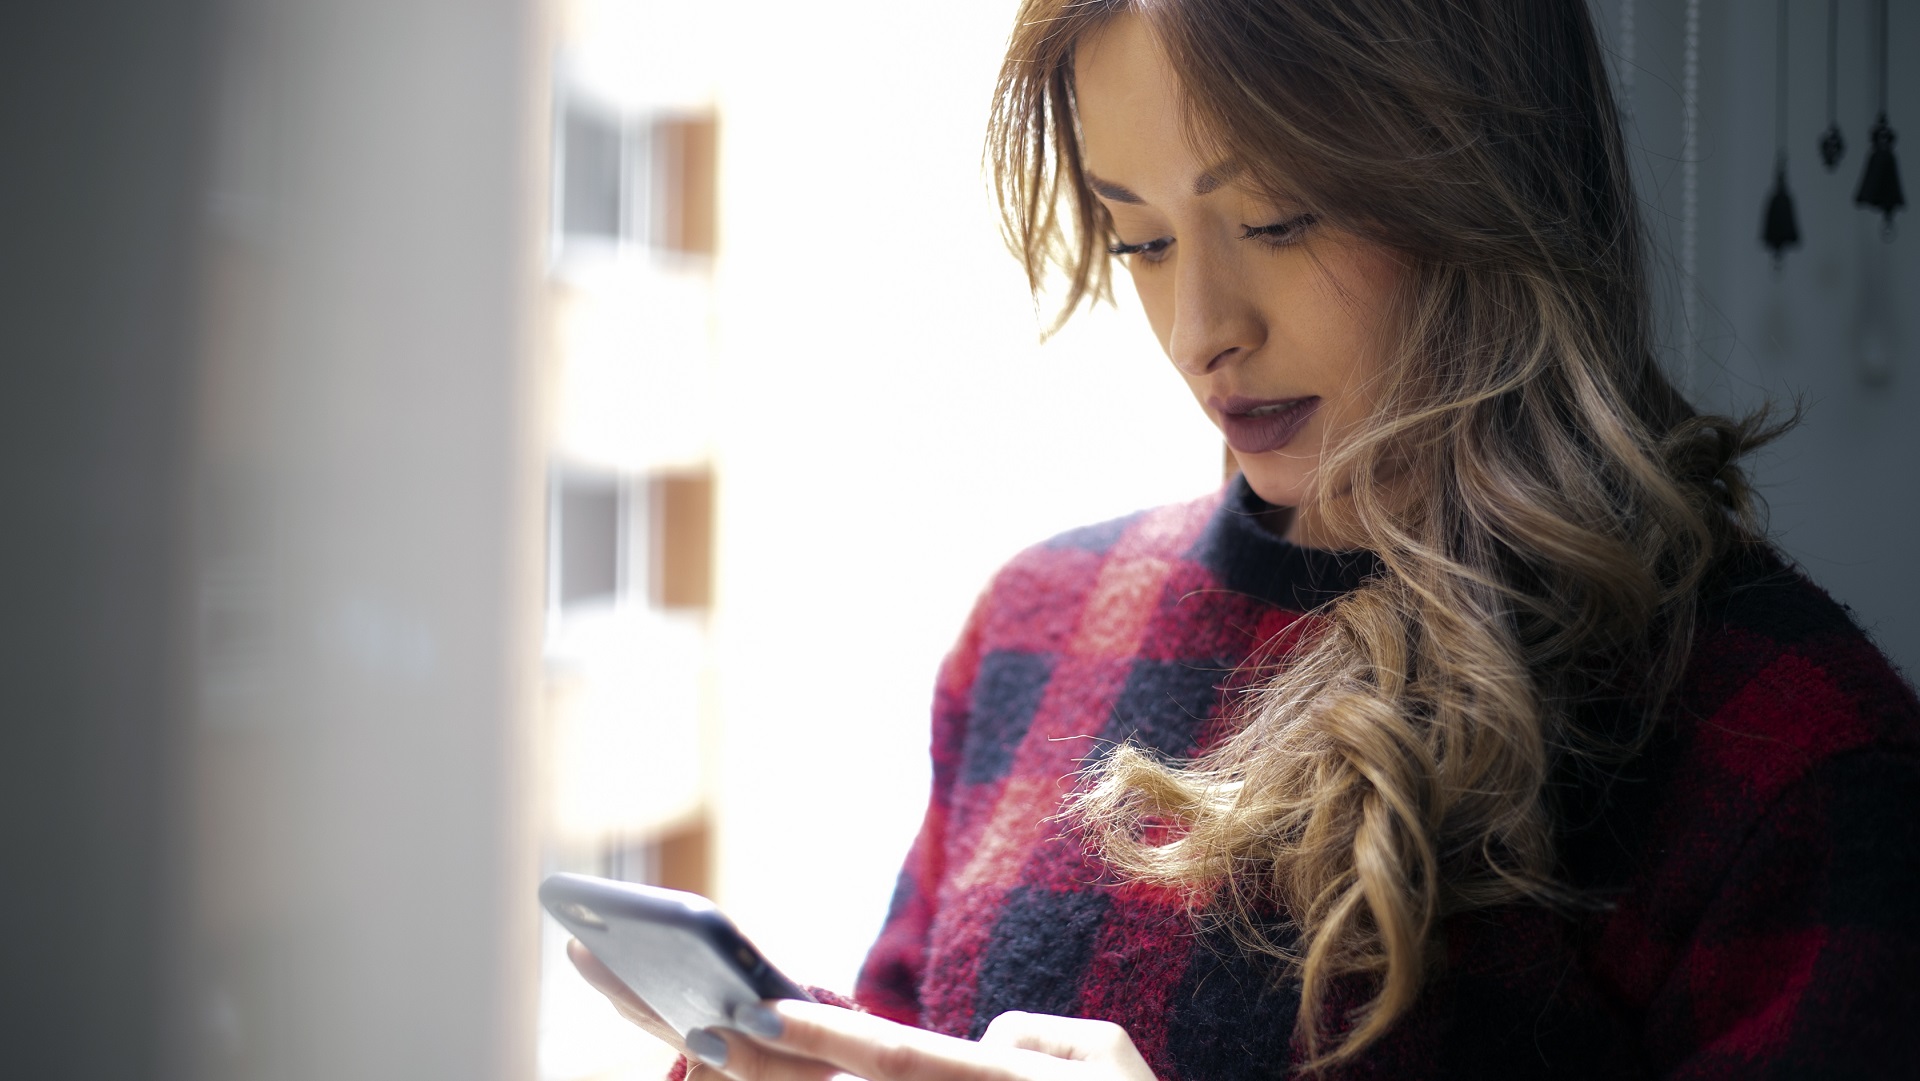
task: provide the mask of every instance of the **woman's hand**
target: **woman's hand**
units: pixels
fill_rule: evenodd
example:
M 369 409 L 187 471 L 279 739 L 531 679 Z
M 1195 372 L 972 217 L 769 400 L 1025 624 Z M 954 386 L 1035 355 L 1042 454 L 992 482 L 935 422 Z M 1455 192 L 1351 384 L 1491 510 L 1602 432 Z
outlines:
M 900 1025 L 874 1016 L 823 1004 L 782 1000 L 744 1009 L 735 1020 L 738 1031 L 703 1030 L 692 1040 L 697 1058 L 741 1081 L 841 1081 L 849 1074 L 871 1081 L 1154 1081 L 1154 1075 L 1124 1030 L 1110 1022 L 1014 1012 L 997 1016 L 978 1043 Z

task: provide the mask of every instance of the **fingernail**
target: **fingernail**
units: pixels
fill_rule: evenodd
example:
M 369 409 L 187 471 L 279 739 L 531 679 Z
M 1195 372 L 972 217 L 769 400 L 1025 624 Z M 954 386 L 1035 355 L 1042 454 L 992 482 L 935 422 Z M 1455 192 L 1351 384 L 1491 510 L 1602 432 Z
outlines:
M 707 1065 L 719 1068 L 724 1067 L 728 1056 L 728 1048 L 724 1038 L 705 1028 L 696 1028 L 686 1033 L 685 1042 L 688 1053 Z
M 737 1027 L 748 1034 L 765 1039 L 779 1039 L 784 1031 L 784 1021 L 770 1009 L 758 1003 L 749 1003 L 739 1007 L 734 1011 L 733 1019 Z

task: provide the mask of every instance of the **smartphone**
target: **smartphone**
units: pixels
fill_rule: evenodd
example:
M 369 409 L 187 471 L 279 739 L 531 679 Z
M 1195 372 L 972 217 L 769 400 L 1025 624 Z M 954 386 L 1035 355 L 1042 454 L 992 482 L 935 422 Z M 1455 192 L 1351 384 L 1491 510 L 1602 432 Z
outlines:
M 731 1027 L 733 1012 L 739 1006 L 773 997 L 815 1001 L 805 990 L 774 968 L 708 899 L 694 893 L 559 872 L 545 879 L 538 893 L 546 910 L 683 1037 L 695 1028 Z

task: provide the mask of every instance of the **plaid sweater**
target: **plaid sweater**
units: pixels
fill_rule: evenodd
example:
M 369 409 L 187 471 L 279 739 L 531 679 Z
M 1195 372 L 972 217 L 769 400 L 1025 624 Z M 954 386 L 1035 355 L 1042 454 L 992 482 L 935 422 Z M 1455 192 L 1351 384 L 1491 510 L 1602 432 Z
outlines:
M 1648 751 L 1605 783 L 1569 781 L 1560 796 L 1563 875 L 1602 903 L 1583 916 L 1519 906 L 1453 917 L 1443 925 L 1444 958 L 1411 1013 L 1341 1077 L 1920 1077 L 1920 708 L 1911 689 L 1832 600 L 1766 551 L 1735 558 L 1706 595 L 1688 671 Z M 1055 817 L 1094 736 L 1187 756 L 1220 737 L 1227 677 L 1257 650 L 1283 649 L 1305 629 L 1301 613 L 1357 584 L 1372 562 L 1298 548 L 1264 533 L 1250 515 L 1259 505 L 1241 480 L 1224 494 L 1068 533 L 1017 556 L 988 588 L 939 678 L 934 711 L 932 800 L 855 993 L 863 1007 L 906 1023 L 976 1038 L 997 1013 L 1016 1010 L 1105 1018 L 1125 1026 L 1162 1081 L 1288 1076 L 1300 1050 L 1292 1036 L 1299 986 L 1233 945 L 1229 932 L 1200 930 L 1168 891 L 1115 881 Z M 1365 994 L 1337 986 L 1328 1017 L 1344 1016 Z

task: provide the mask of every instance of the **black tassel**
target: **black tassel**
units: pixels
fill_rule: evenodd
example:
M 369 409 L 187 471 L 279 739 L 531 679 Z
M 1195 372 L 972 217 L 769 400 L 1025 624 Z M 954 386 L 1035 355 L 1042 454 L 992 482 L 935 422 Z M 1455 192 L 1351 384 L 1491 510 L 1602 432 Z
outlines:
M 1856 204 L 1870 207 L 1884 214 L 1882 236 L 1889 241 L 1893 238 L 1893 214 L 1905 204 L 1893 150 L 1895 134 L 1888 123 L 1887 112 L 1889 67 L 1888 62 L 1888 0 L 1878 0 L 1878 116 L 1869 134 L 1870 150 L 1855 198 Z
M 1761 237 L 1763 244 L 1772 255 L 1776 272 L 1781 268 L 1785 251 L 1800 244 L 1800 236 L 1793 201 L 1786 184 L 1787 152 L 1787 71 L 1788 49 L 1786 0 L 1779 0 L 1778 9 L 1776 73 L 1776 164 L 1774 185 L 1766 206 Z
M 1870 133 L 1871 148 L 1855 198 L 1856 204 L 1874 208 L 1885 216 L 1884 233 L 1891 237 L 1893 214 L 1905 205 L 1897 164 L 1893 151 L 1896 135 L 1888 125 L 1886 114 L 1882 111 Z
M 1845 141 L 1837 121 L 1837 12 L 1838 0 L 1829 0 L 1827 36 L 1827 108 L 1829 123 L 1819 142 L 1819 152 L 1823 163 L 1829 172 L 1834 171 L 1844 156 Z
M 1780 266 L 1786 249 L 1799 246 L 1800 238 L 1793 201 L 1786 183 L 1785 164 L 1781 163 L 1776 169 L 1775 184 L 1767 205 L 1762 234 L 1763 243 L 1772 254 L 1776 269 Z
M 1845 142 L 1839 126 L 1835 123 L 1830 125 L 1820 139 L 1819 150 L 1822 161 L 1829 171 L 1835 170 L 1844 156 Z

